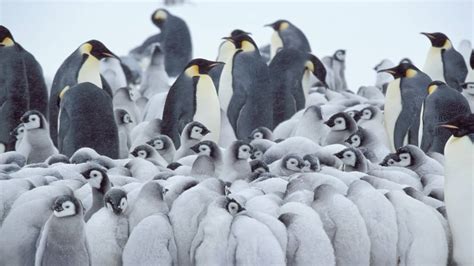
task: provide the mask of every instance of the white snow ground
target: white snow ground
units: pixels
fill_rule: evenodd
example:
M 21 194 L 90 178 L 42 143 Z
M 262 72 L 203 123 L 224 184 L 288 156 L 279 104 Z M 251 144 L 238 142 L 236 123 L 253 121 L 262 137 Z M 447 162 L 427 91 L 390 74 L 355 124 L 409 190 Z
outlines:
M 305 1 L 301 2 L 260 0 L 260 2 L 248 1 L 241 2 L 227 1 L 195 1 L 191 4 L 169 7 L 170 11 L 184 18 L 190 27 L 193 39 L 194 56 L 215 59 L 220 39 L 236 27 L 251 32 L 258 45 L 263 45 L 269 42 L 272 30 L 262 26 L 281 18 L 288 19 L 303 30 L 310 41 L 314 55 L 321 57 L 331 54 L 337 49 L 342 48 L 347 50 L 346 77 L 350 88 L 356 90 L 361 85 L 374 84 L 375 75 L 373 68 L 381 59 L 388 58 L 395 62 L 404 57 L 410 57 L 417 66 L 423 66 L 429 42 L 419 31 L 440 31 L 446 33 L 456 45 L 464 38 L 472 41 L 474 5 L 472 1 L 379 1 L 360 2 L 356 1 Z M 46 77 L 51 80 L 56 70 L 65 58 L 83 42 L 92 38 L 99 39 L 118 55 L 126 54 L 129 50 L 142 42 L 148 36 L 157 32 L 157 28 L 150 22 L 150 15 L 157 8 L 162 6 L 160 1 L 104 1 L 100 2 L 84 1 L 42 1 L 0 0 L 0 23 L 9 28 L 17 41 L 34 54 L 43 67 Z

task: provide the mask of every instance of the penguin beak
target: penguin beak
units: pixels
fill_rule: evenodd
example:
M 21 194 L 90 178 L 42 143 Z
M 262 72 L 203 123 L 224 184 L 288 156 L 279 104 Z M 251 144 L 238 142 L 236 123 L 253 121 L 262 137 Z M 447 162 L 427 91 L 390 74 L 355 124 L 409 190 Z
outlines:
M 190 148 L 190 149 L 196 153 L 197 155 L 199 152 L 199 143 L 195 145 Z
M 460 128 L 454 125 L 446 124 L 442 124 L 438 126 L 441 127 L 449 129 L 458 129 Z
M 329 120 L 323 123 L 330 127 L 333 127 L 335 125 L 333 121 L 331 120 Z
M 54 211 L 59 212 L 63 211 L 63 209 L 61 205 L 56 205 L 53 209 Z
M 224 37 L 221 39 L 229 41 L 233 43 L 234 43 L 234 41 L 232 37 Z
M 276 31 L 277 31 L 275 23 L 271 23 L 269 24 L 265 24 L 264 27 L 270 27 L 274 29 Z
M 377 73 L 388 73 L 394 75 L 396 74 L 396 69 L 394 68 L 388 68 L 390 69 L 386 69 L 378 70 Z
M 340 152 L 336 153 L 333 155 L 340 159 L 344 158 L 343 157 L 343 152 L 342 151 Z
M 435 38 L 432 34 L 424 32 L 419 33 L 426 36 L 430 39 L 430 40 Z

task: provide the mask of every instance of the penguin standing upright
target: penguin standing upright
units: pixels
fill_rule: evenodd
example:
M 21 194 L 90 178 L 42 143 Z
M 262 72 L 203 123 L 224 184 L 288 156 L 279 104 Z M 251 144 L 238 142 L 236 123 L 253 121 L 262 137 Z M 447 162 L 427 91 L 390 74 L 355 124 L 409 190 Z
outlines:
M 151 18 L 153 23 L 161 30 L 161 39 L 159 42 L 165 54 L 165 65 L 166 71 L 170 77 L 176 77 L 182 72 L 186 65 L 192 58 L 192 47 L 190 31 L 185 21 L 178 17 L 173 15 L 168 11 L 164 9 L 158 9 L 153 13 Z
M 282 122 L 292 117 L 298 111 L 304 108 L 306 104 L 306 99 L 309 93 L 311 83 L 306 81 L 311 78 L 310 75 L 314 75 L 321 82 L 325 85 L 326 70 L 323 64 L 316 56 L 298 51 L 299 50 L 288 48 L 284 48 L 274 57 L 269 66 L 270 77 L 274 92 L 273 115 L 273 126 L 275 127 Z
M 471 112 L 474 112 L 474 50 L 471 50 L 471 52 L 469 64 L 469 71 L 464 84 L 463 85 L 463 91 L 462 93 L 464 97 L 468 100 L 471 110 Z
M 336 91 L 348 91 L 347 83 L 345 79 L 345 60 L 346 50 L 339 49 L 331 56 L 324 57 L 322 60 L 326 68 L 329 68 L 328 71 L 331 74 L 327 76 L 332 80 L 328 80 L 329 88 Z
M 28 88 L 27 75 L 23 58 L 22 53 L 15 44 L 12 36 L 6 27 L 0 27 L 0 78 L 0 110 L 0 152 L 10 151 L 15 149 L 15 137 L 9 134 L 18 124 L 23 114 L 28 110 L 29 106 Z
M 453 237 L 453 259 L 459 265 L 470 265 L 474 264 L 473 249 L 474 234 L 473 229 L 473 191 L 472 166 L 474 150 L 474 114 L 467 114 L 469 115 L 459 116 L 440 126 L 446 129 L 452 134 L 445 146 L 444 152 L 445 158 L 445 183 L 444 187 L 445 195 L 446 209 L 449 219 L 449 223 Z
M 394 151 L 405 144 L 409 144 L 418 145 L 418 135 L 420 120 L 420 113 L 422 104 L 424 99 L 428 93 L 426 89 L 431 80 L 429 76 L 424 73 L 411 63 L 401 63 L 397 66 L 392 68 L 380 70 L 380 72 L 390 73 L 394 77 L 394 81 L 390 82 L 386 94 L 386 100 L 384 110 L 384 122 L 389 141 L 392 151 Z
M 230 63 L 228 60 L 221 76 L 219 97 L 231 125 L 238 139 L 244 139 L 248 137 L 253 130 L 261 126 L 272 128 L 273 112 L 273 96 L 269 74 L 268 67 L 262 59 L 255 43 L 251 37 L 244 34 L 229 38 L 234 44 L 237 50 L 234 54 Z
M 166 100 L 164 109 L 161 133 L 171 137 L 176 147 L 180 147 L 180 134 L 188 122 L 195 121 L 200 122 L 211 131 L 204 138 L 217 142 L 219 141 L 220 131 L 220 106 L 218 97 L 212 80 L 208 74 L 210 69 L 220 63 L 199 58 L 191 61 L 186 67 L 182 73 L 171 87 Z
M 93 149 L 98 153 L 115 159 L 119 157 L 119 141 L 117 125 L 115 121 L 112 103 L 112 98 L 104 90 L 92 83 L 88 82 L 78 84 L 64 92 L 61 100 L 58 127 L 58 146 L 60 153 L 69 157 L 77 150 L 84 147 L 88 147 Z
M 55 145 L 58 146 L 58 115 L 59 111 L 58 98 L 63 90 L 68 87 L 69 88 L 81 82 L 90 82 L 99 88 L 103 88 L 112 98 L 112 93 L 110 88 L 100 74 L 100 59 L 108 57 L 117 57 L 99 41 L 95 40 L 91 40 L 84 43 L 69 56 L 61 65 L 55 75 L 51 89 L 49 101 L 49 111 L 50 131 L 51 137 Z
M 441 123 L 454 118 L 459 115 L 471 113 L 469 104 L 462 94 L 440 81 L 434 81 L 428 85 L 428 92 L 429 94 L 424 101 L 422 109 L 422 123 L 420 127 L 421 137 L 421 148 L 425 153 L 432 152 L 444 153 L 444 147 L 450 136 L 450 132 L 446 129 L 438 126 Z
M 274 32 L 271 38 L 271 53 L 270 55 L 272 59 L 278 52 L 282 48 L 293 48 L 299 50 L 303 52 L 311 52 L 310 45 L 306 37 L 302 31 L 290 22 L 286 20 L 277 20 L 276 22 L 269 24 L 265 25 L 274 29 Z
M 432 80 L 439 80 L 447 83 L 451 87 L 461 92 L 461 86 L 464 82 L 468 72 L 466 64 L 463 57 L 459 52 L 455 50 L 449 38 L 445 34 L 438 32 L 433 33 L 420 33 L 428 37 L 432 45 L 428 53 L 423 71 L 430 76 Z
M 155 94 L 160 93 L 167 92 L 169 89 L 169 78 L 165 70 L 165 57 L 162 49 L 159 44 L 153 44 L 147 49 L 151 50 L 151 54 L 150 63 L 144 73 L 143 82 L 140 87 L 141 95 L 148 99 L 152 99 Z

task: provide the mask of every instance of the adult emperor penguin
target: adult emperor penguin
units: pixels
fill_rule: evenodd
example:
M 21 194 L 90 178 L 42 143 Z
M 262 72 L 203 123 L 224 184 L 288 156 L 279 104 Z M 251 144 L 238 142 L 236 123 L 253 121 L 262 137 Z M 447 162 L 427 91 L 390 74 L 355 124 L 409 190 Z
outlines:
M 268 67 L 261 57 L 256 44 L 250 36 L 243 34 L 228 38 L 232 41 L 237 49 L 234 54 L 231 60 L 226 61 L 220 81 L 219 99 L 237 138 L 244 139 L 248 137 L 253 130 L 261 126 L 272 128 L 273 116 L 273 96 Z
M 62 97 L 59 118 L 58 129 L 58 146 L 60 153 L 65 155 L 70 156 L 77 150 L 83 147 L 88 147 L 93 149 L 98 153 L 114 159 L 118 158 L 119 154 L 119 141 L 117 124 L 115 122 L 114 114 L 112 104 L 112 98 L 102 89 L 95 84 L 88 82 L 84 82 L 76 85 L 62 93 Z
M 39 242 L 36 253 L 35 266 L 46 265 L 91 265 L 90 250 L 87 242 L 85 230 L 85 223 L 83 219 L 83 207 L 79 200 L 72 196 L 67 195 L 58 197 L 53 204 L 53 213 L 44 226 Z
M 393 151 L 406 144 L 418 145 L 418 135 L 420 120 L 420 112 L 423 101 L 428 93 L 426 89 L 428 85 L 431 81 L 430 77 L 421 71 L 415 65 L 408 63 L 401 63 L 397 66 L 379 71 L 391 74 L 395 79 L 389 83 L 386 93 L 386 97 L 384 109 L 384 121 L 386 132 L 389 137 L 389 141 L 392 151 Z
M 53 155 L 58 153 L 58 151 L 54 145 L 50 137 L 49 131 L 49 127 L 46 119 L 43 114 L 36 110 L 26 112 L 22 117 L 21 120 L 23 124 L 26 131 L 20 145 L 17 150 L 19 152 L 27 158 L 27 164 L 45 162 L 47 158 Z
M 120 188 L 112 188 L 105 194 L 104 201 L 104 207 L 100 209 L 97 213 L 93 215 L 86 225 L 86 236 L 91 249 L 91 259 L 92 265 L 121 265 L 122 261 L 122 255 L 123 249 L 127 241 L 129 233 L 128 230 L 128 221 L 125 212 L 127 209 L 128 204 L 126 192 Z
M 180 147 L 180 142 L 179 135 L 182 131 L 187 123 L 194 121 L 200 122 L 208 128 L 210 132 L 204 138 L 217 142 L 219 141 L 221 116 L 220 118 L 220 103 L 212 80 L 208 74 L 209 70 L 220 63 L 199 58 L 191 60 L 177 79 L 170 89 L 165 103 L 163 117 L 161 133 L 171 137 L 176 147 Z
M 451 135 L 447 129 L 442 127 L 438 127 L 439 124 L 452 119 L 459 115 L 471 113 L 469 104 L 463 95 L 443 82 L 439 81 L 434 81 L 428 85 L 428 92 L 429 94 L 424 101 L 422 111 L 422 123 L 420 127 L 421 137 L 421 148 L 425 153 L 432 152 L 444 153 L 444 148 L 445 144 Z
M 159 9 L 154 11 L 151 17 L 152 22 L 160 29 L 161 40 L 159 41 L 160 45 L 163 49 L 165 57 L 165 67 L 166 71 L 170 77 L 175 77 L 179 75 L 186 66 L 188 62 L 192 59 L 192 47 L 190 31 L 185 21 L 178 17 L 173 15 L 168 11 L 164 9 Z
M 310 52 L 311 50 L 310 45 L 306 37 L 302 31 L 290 22 L 286 20 L 277 20 L 276 22 L 269 24 L 265 25 L 274 29 L 274 32 L 271 38 L 271 59 L 278 53 L 281 48 L 293 48 L 299 50 L 303 52 Z
M 463 84 L 467 75 L 468 71 L 466 64 L 462 55 L 454 49 L 452 43 L 446 35 L 439 32 L 433 33 L 420 33 L 430 38 L 431 46 L 427 56 L 423 70 L 427 74 L 431 77 L 432 80 L 439 80 L 447 83 L 451 87 L 461 92 L 461 84 Z
M 449 139 L 444 148 L 445 162 L 445 185 L 444 185 L 446 209 L 453 238 L 453 259 L 459 265 L 471 265 L 474 263 L 473 250 L 474 246 L 473 217 L 473 190 L 472 167 L 474 148 L 474 114 L 467 114 L 469 115 L 459 116 L 440 126 L 450 131 L 452 135 Z
M 49 103 L 49 113 L 50 131 L 51 137 L 55 145 L 58 146 L 58 116 L 60 108 L 58 104 L 58 99 L 65 88 L 72 88 L 74 85 L 85 82 L 89 82 L 107 91 L 109 97 L 112 97 L 112 93 L 110 88 L 100 74 L 100 60 L 103 58 L 112 57 L 116 57 L 104 44 L 96 40 L 89 40 L 76 49 L 61 65 L 55 75 L 50 92 Z
M 314 75 L 321 83 L 325 84 L 326 74 L 326 69 L 320 60 L 314 55 L 290 48 L 284 48 L 274 57 L 269 66 L 269 70 L 271 82 L 274 92 L 273 115 L 273 126 L 275 127 L 283 121 L 289 119 L 298 111 L 302 109 L 306 106 L 306 101 L 311 85 L 311 76 Z
M 29 109 L 27 75 L 23 58 L 23 54 L 13 40 L 11 33 L 4 27 L 0 25 L 0 76 L 3 77 L 0 81 L 0 125 L 0 152 L 10 151 L 15 149 L 15 138 L 10 133 L 18 124 L 22 115 Z

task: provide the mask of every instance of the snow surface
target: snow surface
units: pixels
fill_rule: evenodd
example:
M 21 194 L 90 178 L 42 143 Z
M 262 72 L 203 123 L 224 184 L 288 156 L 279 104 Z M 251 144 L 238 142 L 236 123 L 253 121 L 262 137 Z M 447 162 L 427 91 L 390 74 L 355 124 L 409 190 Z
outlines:
M 419 68 L 423 66 L 429 44 L 428 39 L 418 33 L 422 31 L 430 32 L 439 31 L 446 33 L 456 46 L 464 38 L 472 41 L 474 5 L 472 1 L 400 1 L 396 2 L 378 1 L 348 1 L 344 2 L 308 1 L 270 1 L 260 0 L 260 2 L 250 1 L 239 2 L 229 1 L 197 1 L 179 6 L 167 7 L 171 12 L 185 19 L 191 30 L 195 57 L 215 59 L 221 38 L 229 34 L 232 29 L 239 28 L 250 32 L 259 46 L 269 43 L 273 30 L 262 26 L 281 18 L 288 19 L 304 31 L 310 41 L 313 53 L 319 57 L 330 55 L 338 48 L 347 49 L 346 68 L 346 77 L 350 88 L 355 91 L 361 85 L 369 85 L 375 82 L 375 73 L 372 68 L 382 59 L 388 58 L 397 63 L 401 58 L 410 57 Z M 151 12 L 162 6 L 158 1 L 104 1 L 100 2 L 82 1 L 45 1 L 0 0 L 0 23 L 9 28 L 17 41 L 34 54 L 43 67 L 46 77 L 51 80 L 62 61 L 83 42 L 93 38 L 99 39 L 117 54 L 122 55 L 159 30 L 150 21 Z

